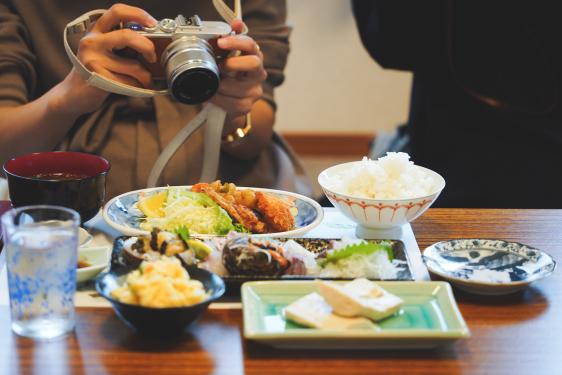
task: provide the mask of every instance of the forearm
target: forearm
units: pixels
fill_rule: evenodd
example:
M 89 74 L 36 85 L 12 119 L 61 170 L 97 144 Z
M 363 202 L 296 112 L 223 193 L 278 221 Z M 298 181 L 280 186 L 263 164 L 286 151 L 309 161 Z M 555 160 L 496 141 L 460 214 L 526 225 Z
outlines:
M 273 109 L 269 103 L 264 100 L 258 100 L 253 106 L 251 112 L 252 128 L 248 134 L 239 142 L 235 142 L 231 145 L 225 144 L 222 147 L 223 150 L 234 157 L 247 160 L 257 157 L 270 141 L 273 133 L 273 126 L 275 118 L 275 114 Z M 223 135 L 230 134 L 238 128 L 243 128 L 245 125 L 245 116 L 243 116 L 226 122 Z
M 0 154 L 0 162 L 3 163 L 11 157 L 27 153 L 53 149 L 61 140 L 77 118 L 77 114 L 61 110 L 57 104 L 59 96 L 63 94 L 64 88 L 59 84 L 39 98 L 22 106 L 0 108 Z

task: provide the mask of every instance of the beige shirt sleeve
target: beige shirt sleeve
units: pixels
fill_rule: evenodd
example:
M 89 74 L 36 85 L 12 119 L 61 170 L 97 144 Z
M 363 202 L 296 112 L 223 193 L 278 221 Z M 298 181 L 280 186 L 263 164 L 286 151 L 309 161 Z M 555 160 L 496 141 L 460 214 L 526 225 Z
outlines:
M 35 88 L 37 81 L 37 75 L 34 67 L 36 62 L 35 56 L 32 50 L 29 34 L 24 24 L 19 15 L 13 11 L 6 1 L 1 1 L 0 7 L 0 106 L 14 106 L 24 104 L 33 99 Z
M 242 2 L 243 12 L 243 18 L 249 29 L 249 34 L 259 44 L 264 56 L 264 66 L 268 74 L 268 78 L 263 84 L 264 93 L 263 98 L 276 108 L 273 92 L 274 88 L 282 84 L 284 80 L 284 75 L 283 71 L 287 62 L 289 50 L 289 41 L 290 29 L 286 23 L 286 4 L 285 0 L 252 0 Z

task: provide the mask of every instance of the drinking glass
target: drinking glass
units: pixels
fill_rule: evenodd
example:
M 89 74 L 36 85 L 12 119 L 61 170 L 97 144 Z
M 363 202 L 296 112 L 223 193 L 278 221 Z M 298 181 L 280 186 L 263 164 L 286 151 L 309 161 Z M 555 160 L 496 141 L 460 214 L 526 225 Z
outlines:
M 76 283 L 79 214 L 74 210 L 57 206 L 39 205 L 37 206 L 26 206 L 8 211 L 1 217 L 5 246 L 12 325 L 12 329 L 17 335 L 41 339 L 51 339 L 66 334 L 74 329 L 74 298 Z

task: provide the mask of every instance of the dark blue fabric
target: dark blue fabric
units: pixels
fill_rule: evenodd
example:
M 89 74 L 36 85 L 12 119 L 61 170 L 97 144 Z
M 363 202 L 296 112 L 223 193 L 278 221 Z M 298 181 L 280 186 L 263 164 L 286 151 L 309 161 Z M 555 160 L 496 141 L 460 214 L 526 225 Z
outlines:
M 362 41 L 371 56 L 385 68 L 408 70 L 414 73 L 408 128 L 412 157 L 415 163 L 432 169 L 443 175 L 448 184 L 435 206 L 449 207 L 544 208 L 562 208 L 562 117 L 560 95 L 562 64 L 562 5 L 555 1 L 478 1 L 465 2 L 442 0 L 425 1 L 409 0 L 353 0 L 353 8 Z

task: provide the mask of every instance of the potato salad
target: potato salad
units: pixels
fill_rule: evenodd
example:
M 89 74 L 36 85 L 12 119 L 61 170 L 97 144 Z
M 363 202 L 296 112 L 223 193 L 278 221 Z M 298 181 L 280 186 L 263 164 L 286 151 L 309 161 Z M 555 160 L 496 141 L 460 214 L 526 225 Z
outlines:
M 200 281 L 190 279 L 188 272 L 184 269 L 178 259 L 163 257 L 159 259 L 151 262 L 142 262 L 139 269 L 128 274 L 124 285 L 112 291 L 111 296 L 121 302 L 155 308 L 180 307 L 192 305 L 203 301 L 208 297 L 203 285 Z

